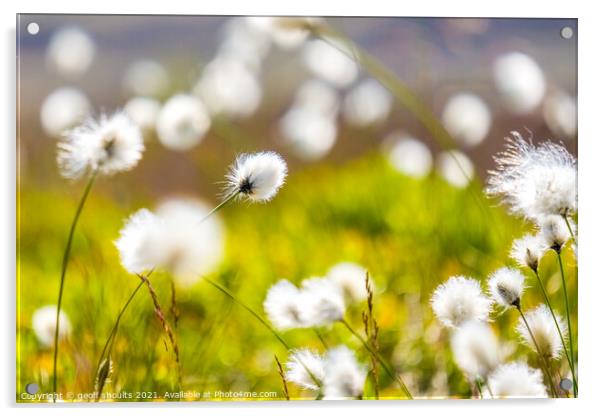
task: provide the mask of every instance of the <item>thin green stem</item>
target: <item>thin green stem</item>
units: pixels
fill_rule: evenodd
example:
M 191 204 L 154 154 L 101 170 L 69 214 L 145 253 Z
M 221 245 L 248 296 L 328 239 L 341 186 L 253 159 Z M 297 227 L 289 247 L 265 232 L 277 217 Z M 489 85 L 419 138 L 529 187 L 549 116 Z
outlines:
M 562 260 L 560 251 L 556 251 L 559 267 L 561 274 L 562 283 L 564 299 L 565 303 L 566 316 L 568 329 L 569 341 L 569 347 L 572 366 L 574 370 L 574 359 L 573 338 L 570 311 L 566 281 Z M 573 385 L 575 396 L 576 398 L 577 386 L 575 379 Z M 574 378 L 574 371 L 572 374 Z
M 232 200 L 237 197 L 240 193 L 240 191 L 239 190 L 235 190 L 226 196 L 222 202 L 220 203 L 202 218 L 200 222 L 202 223 L 203 222 L 216 212 L 218 211 Z
M 351 334 L 361 341 L 361 342 L 366 349 L 381 365 L 387 374 L 395 381 L 396 381 L 404 393 L 409 399 L 413 399 L 413 397 L 406 385 L 403 381 L 400 376 L 396 375 L 395 373 L 378 353 L 372 349 L 370 345 L 366 342 L 362 336 L 356 332 L 346 320 L 343 318 L 339 321 L 348 329 Z
M 329 348 L 328 345 L 323 337 L 321 333 L 317 327 L 314 327 L 313 329 L 317 337 L 324 348 L 327 349 Z
M 482 399 L 483 399 L 482 389 L 481 384 L 481 382 L 479 378 L 475 379 L 475 385 L 477 390 L 479 394 L 479 398 Z
M 53 372 L 53 398 L 53 402 L 56 402 L 57 384 L 57 363 L 58 355 L 60 316 L 66 273 L 69 261 L 74 234 L 79 218 L 97 175 L 97 171 L 95 169 L 92 173 L 87 183 L 77 208 L 71 224 L 65 249 L 62 261 L 60 281 L 59 291 L 57 305 L 55 326 L 54 341 Z
M 571 236 L 572 239 L 576 244 L 577 242 L 575 235 L 570 224 L 570 222 L 567 216 L 567 214 L 563 214 L 562 216 L 567 227 Z
M 558 397 L 556 391 L 554 387 L 553 380 L 546 362 L 544 355 L 541 350 L 527 321 L 522 311 L 521 307 L 516 306 L 533 342 L 536 350 L 542 362 L 542 367 L 548 379 L 550 388 L 552 393 L 554 397 Z
M 492 390 L 487 379 L 484 383 L 486 387 L 488 392 L 489 392 L 491 398 L 494 398 Z
M 574 364 L 567 348 L 564 338 L 563 334 L 552 306 L 542 281 L 537 270 L 532 269 L 536 277 L 541 291 L 544 297 L 547 306 L 552 316 L 563 347 L 563 350 L 567 359 L 571 373 L 573 381 L 573 391 L 576 398 L 577 391 L 577 381 L 575 375 L 574 368 Z

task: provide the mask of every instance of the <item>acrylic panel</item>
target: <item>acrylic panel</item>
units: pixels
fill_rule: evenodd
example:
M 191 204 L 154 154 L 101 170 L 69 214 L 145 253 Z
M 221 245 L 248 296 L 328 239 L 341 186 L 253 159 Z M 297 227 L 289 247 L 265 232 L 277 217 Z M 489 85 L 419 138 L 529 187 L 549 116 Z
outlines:
M 21 14 L 17 16 L 17 167 L 17 402 L 288 400 L 377 400 L 577 397 L 578 391 L 577 240 L 577 19 L 88 15 Z

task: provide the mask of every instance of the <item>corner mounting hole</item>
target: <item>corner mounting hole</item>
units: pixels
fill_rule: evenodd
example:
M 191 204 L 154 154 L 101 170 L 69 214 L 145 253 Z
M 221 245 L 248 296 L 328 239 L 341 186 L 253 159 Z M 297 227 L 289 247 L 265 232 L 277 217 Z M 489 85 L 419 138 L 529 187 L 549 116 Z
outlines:
M 39 26 L 37 23 L 33 22 L 32 22 L 27 25 L 27 30 L 29 34 L 33 35 L 37 35 L 39 32 L 40 27 Z
M 562 28 L 560 33 L 562 38 L 567 40 L 572 38 L 574 33 L 572 28 L 568 26 L 566 26 Z

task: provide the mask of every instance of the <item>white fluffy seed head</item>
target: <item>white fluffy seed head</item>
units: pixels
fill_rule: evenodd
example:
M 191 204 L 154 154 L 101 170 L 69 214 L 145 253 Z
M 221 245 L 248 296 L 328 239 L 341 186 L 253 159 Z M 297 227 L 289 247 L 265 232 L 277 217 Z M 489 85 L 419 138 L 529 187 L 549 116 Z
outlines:
M 345 304 L 343 292 L 338 284 L 327 278 L 316 277 L 307 279 L 302 282 L 301 293 L 305 307 L 302 311 L 302 318 L 307 326 L 324 326 L 335 322 L 343 318 L 345 311 Z
M 276 328 L 282 330 L 305 327 L 306 324 L 303 318 L 303 311 L 305 307 L 300 290 L 288 280 L 282 279 L 269 288 L 263 304 L 264 309 L 269 319 Z
M 543 242 L 546 248 L 550 248 L 554 250 L 559 251 L 571 237 L 570 231 L 564 219 L 558 215 L 547 215 L 538 218 L 537 223 L 539 230 L 538 234 Z M 575 224 L 569 220 L 572 230 L 575 230 Z
M 499 57 L 495 60 L 493 69 L 495 85 L 502 97 L 503 102 L 508 110 L 516 114 L 527 114 L 534 110 L 541 102 L 544 96 L 546 89 L 546 82 L 543 72 L 535 60 L 531 57 L 523 53 L 515 52 L 510 52 Z
M 496 171 L 490 171 L 486 192 L 490 196 L 501 197 L 512 213 L 534 220 L 541 216 L 554 214 L 565 215 L 574 212 L 577 208 L 577 173 L 576 160 L 563 146 L 547 141 L 536 146 L 524 140 L 518 132 L 512 132 L 512 138 L 507 138 L 507 149 L 494 157 L 497 167 Z
M 469 93 L 460 93 L 451 97 L 445 105 L 442 115 L 442 120 L 445 127 L 453 137 L 457 139 L 462 144 L 466 146 L 475 146 L 482 142 L 487 136 L 491 125 L 491 115 L 488 107 L 484 100 L 475 94 Z
M 343 115 L 346 121 L 350 124 L 357 127 L 364 127 L 377 124 L 384 122 L 389 115 L 393 102 L 393 97 L 391 93 L 377 81 L 373 79 L 367 79 L 355 86 L 346 94 L 343 104 Z
M 366 300 L 367 296 L 367 292 L 365 282 L 367 271 L 365 268 L 355 263 L 349 262 L 341 262 L 331 267 L 327 273 L 327 277 L 335 283 L 342 291 L 345 297 L 349 301 L 353 301 L 357 302 Z M 370 285 L 374 288 L 373 283 L 370 278 Z
M 53 347 L 56 329 L 56 305 L 47 305 L 36 310 L 32 317 L 32 328 L 39 342 L 46 348 Z M 69 319 L 65 313 L 62 310 L 59 315 L 59 340 L 67 338 L 71 332 L 71 324 Z
M 467 321 L 471 320 L 488 321 L 491 308 L 491 300 L 483 294 L 480 283 L 472 278 L 467 278 L 463 276 L 454 276 L 438 286 L 431 299 L 431 304 L 434 312 L 439 321 L 445 326 L 451 328 L 455 328 Z
M 525 317 L 533 334 L 533 338 L 523 320 L 520 320 L 517 325 L 517 331 L 522 341 L 536 352 L 538 352 L 533 339 L 534 337 L 537 344 L 542 353 L 548 358 L 557 359 L 561 357 L 563 349 L 563 340 L 560 336 L 552 315 L 547 305 L 541 304 L 536 308 L 525 313 Z M 556 313 L 555 315 L 563 338 L 566 337 L 567 328 L 564 319 Z
M 303 348 L 292 351 L 286 364 L 286 370 L 285 377 L 287 381 L 294 383 L 304 389 L 315 390 L 319 390 L 321 385 L 324 381 L 325 371 L 324 367 L 325 365 L 323 357 L 319 354 L 307 348 Z
M 154 267 L 169 271 L 178 285 L 185 287 L 195 284 L 203 275 L 213 272 L 219 265 L 223 257 L 224 243 L 222 225 L 216 217 L 204 218 L 209 211 L 209 207 L 200 201 L 183 199 L 171 199 L 162 203 L 154 213 L 144 209 L 131 216 L 121 231 L 120 236 L 115 243 L 119 251 L 124 268 L 132 273 L 141 273 Z
M 465 188 L 471 181 L 474 175 L 475 169 L 471 159 L 463 152 L 457 150 L 443 151 L 438 155 L 436 164 L 439 174 L 451 185 L 457 188 Z
M 499 305 L 506 308 L 513 306 L 520 307 L 520 300 L 524 290 L 524 275 L 518 270 L 504 267 L 497 270 L 490 275 L 488 282 L 489 293 L 493 300 Z
M 471 381 L 477 378 L 484 380 L 487 376 L 500 363 L 500 351 L 497 339 L 491 328 L 487 324 L 474 320 L 464 322 L 454 333 L 451 342 L 455 361 Z
M 122 112 L 118 112 L 110 116 L 102 115 L 98 121 L 90 119 L 82 125 L 68 132 L 58 146 L 57 160 L 62 176 L 71 179 L 76 179 L 91 171 L 97 171 L 103 175 L 110 175 L 120 172 L 130 170 L 135 167 L 141 158 L 144 147 L 143 139 L 139 127 L 135 124 Z
M 336 119 L 331 115 L 307 104 L 294 104 L 282 117 L 279 121 L 279 128 L 284 140 L 300 158 L 310 161 L 317 160 L 327 155 L 334 145 L 337 138 L 337 126 Z
M 62 87 L 55 90 L 45 98 L 40 109 L 40 120 L 43 128 L 46 134 L 52 137 L 59 137 L 82 122 L 90 113 L 92 107 L 89 100 L 83 92 L 75 88 L 69 87 Z
M 95 53 L 95 46 L 93 41 L 89 34 L 77 27 L 67 27 L 59 30 L 52 35 L 46 51 L 46 62 L 49 67 L 65 77 L 70 78 L 80 78 L 88 69 L 93 61 Z
M 512 362 L 512 363 L 500 365 L 490 376 L 488 380 L 489 385 L 495 398 L 522 398 L 547 397 L 546 387 L 543 382 L 543 375 L 539 369 L 533 369 L 523 362 Z
M 575 98 L 562 91 L 554 91 L 545 98 L 543 106 L 543 115 L 547 126 L 559 137 L 570 139 L 575 137 L 577 133 L 577 102 Z
M 429 148 L 421 141 L 402 133 L 394 132 L 386 137 L 384 147 L 388 154 L 389 161 L 396 170 L 406 175 L 417 178 L 423 178 L 429 174 L 432 168 L 433 158 Z
M 125 112 L 132 121 L 137 124 L 142 131 L 147 134 L 155 129 L 157 118 L 161 108 L 161 105 L 159 101 L 153 98 L 139 96 L 128 100 L 124 108 Z
M 353 83 L 357 77 L 359 72 L 357 65 L 350 57 L 348 48 L 332 38 L 327 41 L 320 39 L 315 39 L 306 42 L 303 48 L 302 53 L 303 62 L 307 67 L 315 76 L 328 82 L 338 88 L 343 88 L 347 87 Z
M 144 59 L 136 61 L 127 68 L 123 81 L 123 86 L 127 93 L 132 95 L 159 98 L 163 96 L 169 90 L 170 84 L 169 74 L 163 65 L 156 61 Z
M 325 358 L 325 372 L 323 393 L 326 400 L 357 398 L 361 396 L 363 392 L 367 372 L 365 366 L 358 363 L 353 352 L 345 346 L 340 346 L 327 351 Z
M 170 98 L 163 106 L 157 118 L 156 128 L 159 141 L 169 149 L 177 151 L 184 151 L 189 150 L 200 143 L 211 126 L 211 120 L 202 101 L 195 96 L 184 94 L 179 94 Z
M 254 202 L 265 202 L 271 200 L 277 193 L 284 183 L 287 173 L 287 167 L 286 163 L 280 155 L 274 152 L 269 151 L 250 154 L 242 154 L 237 157 L 229 172 L 226 177 L 227 181 L 226 194 L 227 195 L 237 192 L 239 196 L 243 196 Z
M 530 268 L 533 270 L 537 271 L 540 260 L 547 248 L 544 241 L 539 234 L 534 235 L 528 234 L 521 238 L 514 240 L 510 252 L 510 256 L 521 266 Z

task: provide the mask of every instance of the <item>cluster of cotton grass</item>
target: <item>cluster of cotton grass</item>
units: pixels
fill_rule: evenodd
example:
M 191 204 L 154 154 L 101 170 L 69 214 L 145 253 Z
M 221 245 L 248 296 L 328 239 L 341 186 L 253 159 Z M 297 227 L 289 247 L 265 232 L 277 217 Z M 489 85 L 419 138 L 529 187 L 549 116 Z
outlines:
M 456 362 L 475 386 L 482 398 L 485 393 L 495 397 L 529 397 L 570 395 L 568 391 L 562 391 L 558 388 L 562 375 L 562 358 L 566 359 L 573 384 L 572 395 L 577 396 L 577 384 L 569 301 L 561 253 L 571 240 L 576 244 L 575 237 L 576 228 L 572 217 L 576 212 L 576 160 L 560 145 L 549 142 L 536 145 L 526 141 L 517 133 L 513 133 L 506 150 L 496 157 L 497 169 L 491 173 L 487 190 L 489 195 L 502 197 L 512 213 L 519 215 L 535 224 L 538 232 L 521 237 L 513 242 L 510 255 L 517 265 L 532 273 L 540 290 L 543 303 L 526 311 L 522 302 L 526 277 L 519 269 L 503 267 L 493 272 L 488 279 L 488 295 L 484 293 L 478 280 L 461 276 L 452 277 L 436 289 L 432 298 L 432 310 L 443 325 L 453 330 L 452 347 Z M 516 309 L 519 317 L 516 328 L 519 339 L 535 353 L 535 359 L 541 370 L 529 368 L 523 361 L 503 365 L 504 358 L 495 335 L 488 323 L 494 304 L 503 310 Z M 539 269 L 540 262 L 548 250 L 554 252 L 557 258 L 562 281 L 565 317 L 561 316 L 552 305 Z

